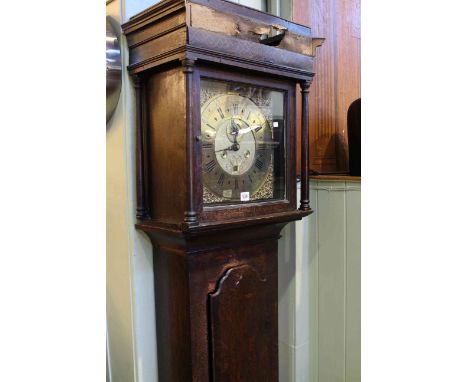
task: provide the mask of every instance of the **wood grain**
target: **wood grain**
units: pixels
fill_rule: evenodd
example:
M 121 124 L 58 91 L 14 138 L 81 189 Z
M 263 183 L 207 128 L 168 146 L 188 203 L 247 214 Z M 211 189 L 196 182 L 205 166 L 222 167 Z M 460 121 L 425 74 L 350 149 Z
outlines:
M 258 43 L 261 35 L 270 33 L 271 24 L 259 20 L 232 14 L 223 13 L 211 8 L 197 4 L 191 4 L 190 27 L 197 28 L 226 35 L 253 42 Z M 285 30 L 285 35 L 278 46 L 278 48 L 310 56 L 314 55 L 315 51 L 312 37 L 295 33 L 287 30 L 286 27 L 278 26 L 279 29 Z
M 219 282 L 217 290 L 209 295 L 210 329 L 213 382 L 234 381 L 278 381 L 278 343 L 277 338 L 271 336 L 271 328 L 277 328 L 277 313 L 276 272 L 269 274 L 261 274 L 250 265 L 242 265 L 237 267 L 230 268 L 223 276 Z
M 278 382 L 277 313 L 277 240 L 284 223 L 249 228 L 227 229 L 218 234 L 208 232 L 189 238 L 181 238 L 177 233 L 153 229 L 144 228 L 153 243 L 154 255 L 157 336 L 158 340 L 158 373 L 161 381 L 180 382 L 230 381 L 234 382 L 257 381 Z M 226 280 L 226 285 L 221 281 L 232 270 L 234 276 L 243 276 L 238 289 L 226 287 L 233 279 Z M 245 378 L 245 373 L 250 373 L 255 378 Z M 216 376 L 213 380 L 213 370 Z
M 187 164 L 186 143 L 186 108 L 185 97 L 181 96 L 181 91 L 185 86 L 185 80 L 183 71 L 180 67 L 151 75 L 147 81 L 148 117 L 148 137 L 149 153 L 148 157 L 149 177 L 149 205 L 152 218 L 172 223 L 181 222 L 184 218 L 184 213 L 187 209 L 187 190 L 181 186 L 181 179 L 185 177 Z
M 186 1 L 165 0 L 131 18 L 129 22 L 121 25 L 129 43 L 129 69 L 131 74 L 136 74 L 161 65 L 165 63 L 183 58 L 209 60 L 216 63 L 223 63 L 301 80 L 307 80 L 313 74 L 313 58 L 323 39 L 313 37 L 310 28 L 275 16 L 223 0 L 200 0 Z M 285 31 L 284 37 L 277 47 L 259 43 L 260 36 L 270 32 L 270 28 Z
M 361 177 L 359 176 L 339 175 L 313 175 L 308 177 L 310 180 L 323 181 L 337 181 L 356 182 L 361 182 Z
M 347 109 L 353 101 L 361 96 L 360 91 L 360 0 L 317 0 L 313 2 L 306 0 L 293 0 L 293 20 L 311 27 L 312 35 L 324 37 L 326 41 L 317 53 L 314 65 L 316 75 L 311 87 L 310 106 L 310 151 L 310 171 L 320 174 L 329 173 L 346 173 L 348 169 L 347 128 Z

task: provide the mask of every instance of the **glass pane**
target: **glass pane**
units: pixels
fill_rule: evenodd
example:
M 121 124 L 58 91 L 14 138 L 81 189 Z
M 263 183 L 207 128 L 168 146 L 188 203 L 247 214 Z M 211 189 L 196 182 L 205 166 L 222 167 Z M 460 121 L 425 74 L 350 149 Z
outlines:
M 241 0 L 239 1 L 234 1 L 244 5 L 253 8 L 263 11 L 267 11 L 267 0 Z
M 285 92 L 247 84 L 206 79 L 201 79 L 201 121 L 202 143 L 203 197 L 204 204 L 243 203 L 262 200 L 285 199 L 285 164 L 286 160 L 285 143 Z
M 229 0 L 229 1 L 247 6 L 256 9 L 276 15 L 286 19 L 291 20 L 291 0 Z

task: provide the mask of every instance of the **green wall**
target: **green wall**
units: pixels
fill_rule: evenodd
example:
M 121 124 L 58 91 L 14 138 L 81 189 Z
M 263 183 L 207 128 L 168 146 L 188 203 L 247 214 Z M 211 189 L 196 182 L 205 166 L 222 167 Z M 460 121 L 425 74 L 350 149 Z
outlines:
M 311 205 L 314 213 L 300 222 L 291 223 L 283 230 L 279 253 L 279 324 L 280 374 L 282 382 L 360 382 L 360 182 L 329 181 L 313 180 L 310 184 Z

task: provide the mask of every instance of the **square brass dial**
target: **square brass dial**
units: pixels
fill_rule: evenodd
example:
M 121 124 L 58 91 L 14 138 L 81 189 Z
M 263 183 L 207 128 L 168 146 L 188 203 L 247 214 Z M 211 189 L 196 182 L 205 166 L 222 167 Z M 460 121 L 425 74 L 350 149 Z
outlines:
M 283 91 L 240 83 L 202 78 L 201 83 L 201 124 L 202 146 L 203 198 L 204 204 L 242 203 L 263 200 L 285 199 L 285 120 L 284 109 L 285 95 Z

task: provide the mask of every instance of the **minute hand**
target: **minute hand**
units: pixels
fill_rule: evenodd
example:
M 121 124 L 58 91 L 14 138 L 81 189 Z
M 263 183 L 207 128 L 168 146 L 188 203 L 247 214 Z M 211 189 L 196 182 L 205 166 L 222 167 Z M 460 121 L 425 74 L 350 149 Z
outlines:
M 251 126 L 246 128 L 241 129 L 238 131 L 238 135 L 242 135 L 247 133 L 258 128 L 260 128 L 263 126 L 259 125 L 253 125 L 255 126 Z

